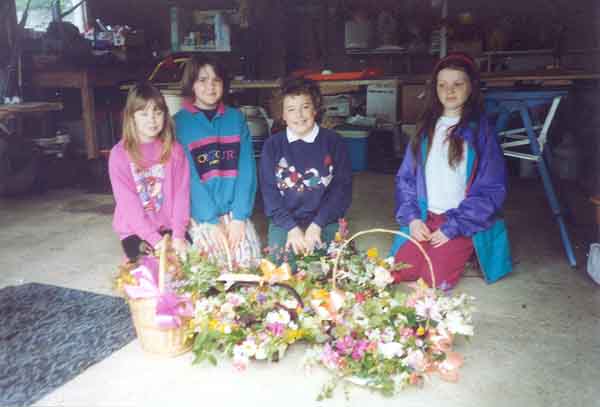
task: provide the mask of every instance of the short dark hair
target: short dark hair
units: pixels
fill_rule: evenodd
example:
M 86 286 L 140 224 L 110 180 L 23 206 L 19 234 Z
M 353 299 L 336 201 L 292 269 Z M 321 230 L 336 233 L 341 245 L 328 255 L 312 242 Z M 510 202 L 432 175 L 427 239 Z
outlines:
M 320 118 L 322 106 L 322 97 L 320 89 L 316 82 L 308 79 L 300 78 L 290 78 L 283 80 L 280 90 L 281 105 L 283 109 L 283 99 L 288 96 L 306 95 L 310 97 L 316 112 L 317 112 L 317 118 Z
M 194 97 L 194 93 L 193 88 L 194 84 L 198 78 L 199 71 L 207 65 L 212 67 L 217 77 L 219 77 L 223 82 L 223 97 L 228 94 L 229 82 L 227 73 L 223 65 L 217 60 L 205 54 L 196 54 L 189 59 L 186 63 L 182 77 L 182 96 L 187 97 Z

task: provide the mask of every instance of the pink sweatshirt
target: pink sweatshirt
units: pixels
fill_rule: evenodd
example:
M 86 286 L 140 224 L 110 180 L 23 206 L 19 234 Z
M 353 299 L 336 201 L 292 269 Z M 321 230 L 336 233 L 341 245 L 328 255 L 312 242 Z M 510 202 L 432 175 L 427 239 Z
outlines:
M 130 159 L 121 141 L 112 148 L 109 159 L 109 173 L 116 204 L 113 222 L 113 227 L 121 239 L 135 234 L 152 245 L 156 245 L 161 240 L 160 229 L 172 229 L 174 238 L 184 238 L 190 215 L 190 183 L 189 164 L 180 143 L 174 142 L 170 159 L 164 164 L 160 164 L 162 143 L 159 139 L 150 143 L 140 144 L 140 152 L 143 159 L 143 168 L 137 168 Z

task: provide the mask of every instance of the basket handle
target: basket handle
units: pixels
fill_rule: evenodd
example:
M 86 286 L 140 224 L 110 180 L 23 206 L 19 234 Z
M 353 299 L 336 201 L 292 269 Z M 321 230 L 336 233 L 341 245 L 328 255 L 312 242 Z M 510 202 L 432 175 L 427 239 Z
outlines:
M 401 236 L 407 239 L 417 246 L 417 247 L 425 259 L 429 269 L 432 283 L 432 288 L 436 287 L 435 277 L 431 260 L 421 245 L 417 240 L 403 232 L 380 228 L 377 228 L 359 232 L 358 232 L 345 241 L 341 248 L 338 252 L 335 259 L 332 278 L 332 284 L 334 291 L 336 288 L 336 280 L 340 258 L 347 245 L 354 239 L 360 236 L 373 233 L 387 233 Z
M 165 281 L 165 277 L 167 269 L 167 252 L 170 245 L 170 238 L 169 234 L 165 234 L 162 239 L 159 252 L 159 259 L 158 282 L 158 289 L 161 295 L 164 291 Z

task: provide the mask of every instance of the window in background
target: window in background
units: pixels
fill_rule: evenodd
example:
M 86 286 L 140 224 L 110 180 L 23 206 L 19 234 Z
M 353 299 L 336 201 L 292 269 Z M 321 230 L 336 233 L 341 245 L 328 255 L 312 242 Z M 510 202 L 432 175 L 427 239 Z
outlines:
M 73 11 L 63 18 L 63 21 L 67 21 L 75 25 L 81 33 L 85 32 L 85 23 L 86 19 L 85 12 L 85 3 L 80 0 L 31 0 L 30 6 L 26 23 L 25 28 L 36 31 L 43 32 L 47 30 L 48 24 L 53 20 L 53 9 L 56 9 L 57 3 L 61 5 L 59 8 L 61 13 L 67 12 L 74 6 L 78 5 Z M 20 20 L 27 4 L 27 0 L 16 0 L 17 19 Z

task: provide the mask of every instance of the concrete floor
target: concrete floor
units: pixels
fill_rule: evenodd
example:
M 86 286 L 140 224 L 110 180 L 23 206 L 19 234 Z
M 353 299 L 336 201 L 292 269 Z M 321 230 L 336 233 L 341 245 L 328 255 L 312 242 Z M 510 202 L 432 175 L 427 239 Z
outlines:
M 475 334 L 470 343 L 459 343 L 456 349 L 466 356 L 459 384 L 444 383 L 435 377 L 421 389 L 411 389 L 393 399 L 387 399 L 362 388 L 352 387 L 350 399 L 346 400 L 340 387 L 332 400 L 319 403 L 314 399 L 328 375 L 322 371 L 304 372 L 301 368 L 303 347 L 294 347 L 279 364 L 256 363 L 245 373 L 236 373 L 227 360 L 216 366 L 192 366 L 190 353 L 171 360 L 144 354 L 136 340 L 39 401 L 38 406 L 184 406 L 200 405 L 239 406 L 246 405 L 329 406 L 600 406 L 599 374 L 600 358 L 600 292 L 585 272 L 585 253 L 595 231 L 591 224 L 593 217 L 583 195 L 574 187 L 563 187 L 560 194 L 572 207 L 571 232 L 581 266 L 576 271 L 569 267 L 539 181 L 513 178 L 506 213 L 516 266 L 514 274 L 488 287 L 475 270 L 469 270 L 457 288 L 476 297 Z M 55 189 L 42 195 L 0 200 L 0 287 L 31 282 L 40 282 L 112 295 L 112 274 L 122 257 L 117 239 L 111 230 L 112 196 L 105 194 L 95 194 L 75 189 Z M 355 177 L 354 201 L 348 217 L 353 231 L 376 227 L 393 227 L 393 176 L 362 172 Z M 374 245 L 387 251 L 391 236 L 365 236 L 359 243 L 364 247 Z M 255 218 L 260 234 L 265 234 L 265 217 L 257 213 Z

